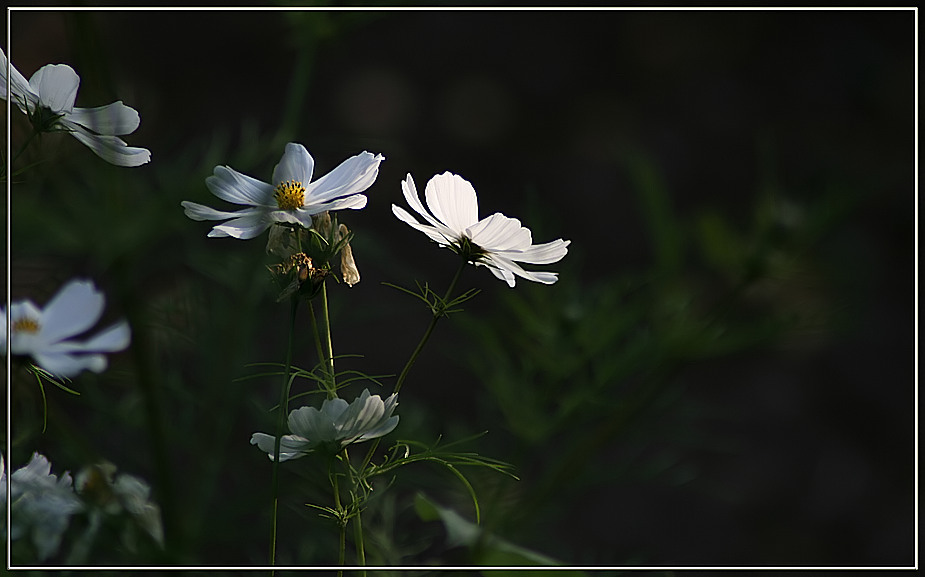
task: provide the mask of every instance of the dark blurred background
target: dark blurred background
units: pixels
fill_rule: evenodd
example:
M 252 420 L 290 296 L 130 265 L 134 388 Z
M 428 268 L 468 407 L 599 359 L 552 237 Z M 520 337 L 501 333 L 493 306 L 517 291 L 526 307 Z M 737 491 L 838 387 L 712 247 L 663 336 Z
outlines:
M 497 211 L 520 218 L 538 241 L 571 239 L 556 285 L 508 287 L 482 268 L 467 268 L 461 286 L 483 289 L 463 312 L 442 322 L 402 391 L 400 428 L 388 438 L 456 440 L 488 430 L 470 449 L 514 464 L 520 481 L 474 470 L 485 527 L 506 540 L 569 565 L 912 566 L 914 477 L 915 11 L 439 10 L 382 11 L 371 8 L 353 11 L 115 10 L 11 12 L 9 57 L 27 78 L 45 63 L 68 63 L 82 76 L 76 105 L 90 107 L 120 100 L 140 111 L 142 126 L 125 141 L 152 150 L 152 163 L 132 169 L 109 166 L 68 135 L 47 135 L 24 161 L 44 161 L 11 185 L 11 296 L 44 303 L 69 277 L 90 276 L 107 292 L 107 315 L 132 322 L 133 347 L 113 358 L 109 372 L 75 379 L 80 396 L 47 390 L 49 430 L 41 434 L 41 397 L 33 381 L 13 379 L 12 467 L 22 466 L 35 449 L 47 455 L 58 472 L 104 458 L 150 481 L 163 510 L 169 548 L 140 559 L 101 549 L 99 563 L 250 565 L 266 563 L 270 465 L 248 441 L 252 431 L 272 431 L 277 378 L 239 379 L 258 372 L 247 363 L 282 361 L 288 307 L 276 304 L 265 269 L 264 240 L 206 239 L 209 226 L 183 216 L 182 199 L 224 208 L 203 183 L 219 163 L 267 182 L 286 142 L 302 142 L 315 157 L 317 177 L 363 149 L 386 155 L 365 210 L 345 212 L 363 282 L 331 289 L 335 353 L 364 355 L 339 364 L 375 375 L 398 373 L 427 324 L 430 311 L 382 282 L 412 286 L 416 278 L 442 292 L 454 272 L 455 258 L 391 216 L 391 203 L 404 205 L 399 182 L 411 172 L 421 192 L 430 176 L 448 170 L 464 176 L 478 190 L 481 217 Z M 447 546 L 440 523 L 420 519 L 411 505 L 418 491 L 472 520 L 471 502 L 451 474 L 421 465 L 404 471 L 368 514 L 370 562 L 393 565 L 449 565 L 485 562 L 485 551 Z M 283 564 L 333 564 L 334 530 L 303 506 L 318 484 L 308 458 L 283 468 L 284 503 L 279 558 Z M 316 361 L 307 331 L 295 363 L 310 368 Z M 24 116 L 13 110 L 13 149 L 26 127 Z

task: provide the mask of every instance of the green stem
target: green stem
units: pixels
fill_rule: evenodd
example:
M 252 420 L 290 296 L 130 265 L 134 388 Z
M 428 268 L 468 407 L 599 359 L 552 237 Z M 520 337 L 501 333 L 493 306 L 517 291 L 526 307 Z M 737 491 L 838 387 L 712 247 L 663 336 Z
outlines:
M 38 133 L 34 128 L 29 136 L 20 148 L 12 158 L 10 162 L 11 168 L 18 158 L 26 149 Z
M 279 462 L 281 439 L 284 430 L 286 415 L 288 411 L 288 400 L 291 383 L 290 379 L 293 344 L 293 338 L 295 330 L 295 322 L 298 303 L 298 297 L 294 295 L 290 300 L 290 319 L 286 355 L 284 381 L 281 387 L 276 432 L 276 438 L 274 444 L 274 456 L 272 468 L 272 495 L 273 499 L 270 556 L 270 565 L 275 565 L 278 518 L 279 484 Z M 271 571 L 271 576 L 275 574 Z
M 347 448 L 343 448 L 343 460 L 348 479 L 351 487 L 351 495 L 353 499 L 353 503 L 356 507 L 356 514 L 354 528 L 354 537 L 356 549 L 357 561 L 359 566 L 366 566 L 364 538 L 362 524 L 362 507 L 357 504 L 357 482 L 350 464 Z M 360 576 L 365 577 L 366 571 L 361 569 Z
M 432 318 L 425 332 L 399 376 L 394 389 L 395 394 L 399 391 L 413 365 L 429 339 L 439 319 L 444 315 L 442 311 L 435 311 Z M 466 259 L 463 258 L 443 298 L 444 303 L 448 302 L 452 293 L 461 274 L 467 263 Z
M 346 540 L 346 520 L 344 517 L 344 513 L 340 498 L 339 489 L 339 483 L 337 474 L 333 469 L 329 460 L 329 475 L 331 476 L 334 495 L 335 509 L 340 517 L 338 518 L 339 530 L 339 542 L 338 565 L 343 566 L 345 562 Z M 336 576 L 340 577 L 343 575 L 343 571 L 339 569 Z
M 329 396 L 336 397 L 336 384 L 334 368 L 334 361 L 328 303 L 326 287 L 326 282 L 322 282 L 321 294 L 322 304 L 322 310 L 325 329 L 326 360 L 330 379 L 330 383 Z
M 309 309 L 312 325 L 313 333 L 317 355 L 320 363 L 322 363 L 326 379 L 324 385 L 328 398 L 334 398 L 327 382 L 331 378 L 327 371 L 327 366 L 325 353 L 322 345 L 321 336 L 313 304 L 309 300 Z

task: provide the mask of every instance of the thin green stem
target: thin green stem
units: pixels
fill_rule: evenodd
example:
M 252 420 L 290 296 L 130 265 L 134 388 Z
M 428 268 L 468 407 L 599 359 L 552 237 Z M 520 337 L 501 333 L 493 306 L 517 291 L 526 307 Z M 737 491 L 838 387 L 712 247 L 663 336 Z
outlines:
M 438 321 L 444 314 L 435 310 L 433 316 L 425 332 L 403 369 L 399 376 L 394 389 L 395 393 L 399 392 L 410 370 L 429 339 Z M 463 258 L 443 298 L 444 303 L 448 302 L 460 276 L 467 263 L 466 259 Z
M 329 389 L 327 381 L 331 379 L 330 375 L 328 373 L 328 367 L 325 354 L 323 347 L 318 323 L 313 304 L 309 300 L 309 309 L 316 351 L 319 361 L 323 365 L 326 378 L 325 381 L 325 388 L 328 398 L 332 398 L 332 391 Z
M 270 565 L 275 565 L 278 520 L 279 483 L 279 462 L 281 439 L 284 429 L 286 416 L 288 411 L 288 400 L 291 383 L 290 377 L 296 314 L 298 305 L 298 298 L 294 294 L 290 299 L 290 319 L 286 355 L 284 381 L 281 387 L 275 440 L 274 445 L 274 456 L 272 468 L 272 495 L 273 499 L 270 553 Z M 271 570 L 271 577 L 275 572 Z
M 329 462 L 329 474 L 331 478 L 334 496 L 335 508 L 338 514 L 339 536 L 339 542 L 338 565 L 343 566 L 345 562 L 346 540 L 346 521 L 342 504 L 340 499 L 338 475 L 331 467 L 333 460 Z M 337 576 L 342 577 L 343 571 L 338 569 Z
M 326 287 L 326 282 L 323 281 L 321 290 L 322 310 L 325 329 L 326 360 L 330 378 L 330 383 L 329 396 L 336 397 L 336 386 L 334 366 L 334 361 L 328 303 Z
M 30 133 L 30 135 L 12 158 L 10 162 L 11 168 L 21 154 L 25 151 L 28 146 L 32 141 L 39 133 L 34 129 Z
M 357 504 L 357 482 L 350 464 L 349 455 L 346 446 L 342 452 L 345 469 L 351 488 L 350 494 L 353 500 L 352 504 L 355 508 L 354 538 L 356 547 L 357 563 L 360 566 L 366 566 L 365 548 L 362 524 L 362 507 Z M 360 576 L 365 577 L 366 571 L 361 569 Z

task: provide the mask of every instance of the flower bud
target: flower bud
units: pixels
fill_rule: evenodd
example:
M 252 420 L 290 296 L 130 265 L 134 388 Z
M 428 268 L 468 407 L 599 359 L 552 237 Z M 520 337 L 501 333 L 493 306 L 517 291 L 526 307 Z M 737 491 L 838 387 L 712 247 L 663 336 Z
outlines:
M 360 275 L 353 256 L 351 247 L 348 241 L 343 247 L 341 254 L 341 270 L 345 284 L 351 287 L 360 281 Z M 338 238 L 344 238 L 350 233 L 345 225 L 340 224 L 338 231 Z

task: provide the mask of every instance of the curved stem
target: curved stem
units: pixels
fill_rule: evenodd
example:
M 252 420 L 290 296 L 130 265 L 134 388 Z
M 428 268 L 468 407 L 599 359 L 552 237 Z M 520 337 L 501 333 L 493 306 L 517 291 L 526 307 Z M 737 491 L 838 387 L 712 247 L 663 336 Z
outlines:
M 399 376 L 394 389 L 395 393 L 399 392 L 402 385 L 420 353 L 429 339 L 438 321 L 444 314 L 434 310 L 433 316 L 425 332 Z M 444 303 L 448 302 L 460 276 L 467 263 L 466 259 L 463 258 L 443 298 Z
M 274 456 L 272 468 L 272 496 L 273 500 L 270 554 L 270 564 L 275 566 L 275 559 L 277 535 L 279 490 L 279 462 L 281 439 L 284 430 L 286 415 L 288 411 L 288 400 L 291 383 L 290 377 L 296 314 L 298 305 L 298 299 L 294 294 L 290 299 L 290 319 L 286 355 L 284 381 L 281 387 L 275 440 L 274 445 Z

